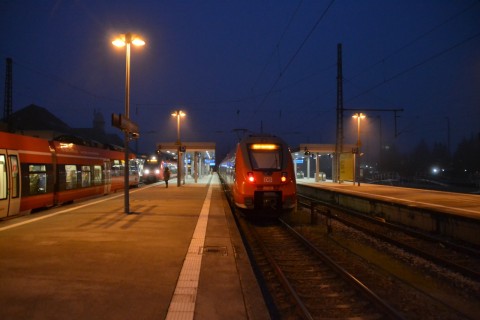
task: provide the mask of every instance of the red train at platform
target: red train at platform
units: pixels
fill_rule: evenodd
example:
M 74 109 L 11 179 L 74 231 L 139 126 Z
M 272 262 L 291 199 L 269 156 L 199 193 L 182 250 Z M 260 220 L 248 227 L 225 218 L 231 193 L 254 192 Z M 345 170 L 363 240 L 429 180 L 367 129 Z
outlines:
M 111 193 L 124 188 L 124 152 L 116 150 L 81 145 L 63 141 L 53 141 L 22 135 L 0 132 L 0 218 L 29 213 L 33 210 L 71 202 L 79 199 Z M 131 154 L 129 164 L 129 184 L 131 188 L 139 185 L 139 177 L 135 159 L 135 155 Z
M 286 211 L 292 211 L 296 209 L 297 198 L 296 191 L 296 182 L 291 154 L 287 145 L 281 138 L 269 135 L 249 135 L 238 143 L 234 152 L 228 155 L 219 165 L 219 175 L 226 186 L 236 207 L 246 213 L 257 214 L 271 214 L 278 215 Z

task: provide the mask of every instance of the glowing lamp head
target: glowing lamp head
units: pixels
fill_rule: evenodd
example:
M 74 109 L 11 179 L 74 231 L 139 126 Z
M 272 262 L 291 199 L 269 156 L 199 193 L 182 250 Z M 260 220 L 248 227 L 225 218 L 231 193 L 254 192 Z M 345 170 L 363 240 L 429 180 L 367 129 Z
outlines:
M 252 183 L 256 182 L 255 181 L 255 179 L 253 173 L 253 172 L 248 172 L 247 175 L 247 180 Z
M 139 38 L 136 38 L 132 40 L 132 44 L 135 46 L 143 46 L 145 45 L 145 41 Z
M 173 112 L 170 114 L 174 117 L 182 117 L 186 116 L 186 113 L 181 110 L 177 110 Z
M 117 47 L 124 47 L 126 44 L 124 40 L 118 39 L 116 39 L 112 41 L 112 44 Z
M 362 113 L 355 113 L 352 117 L 352 118 L 357 119 L 357 118 L 364 119 L 366 118 L 366 115 Z
M 125 33 L 127 34 L 122 34 L 120 35 L 112 41 L 112 44 L 117 47 L 123 47 L 127 45 L 127 44 L 131 44 L 135 46 L 144 46 L 146 42 L 137 35 L 129 33 Z

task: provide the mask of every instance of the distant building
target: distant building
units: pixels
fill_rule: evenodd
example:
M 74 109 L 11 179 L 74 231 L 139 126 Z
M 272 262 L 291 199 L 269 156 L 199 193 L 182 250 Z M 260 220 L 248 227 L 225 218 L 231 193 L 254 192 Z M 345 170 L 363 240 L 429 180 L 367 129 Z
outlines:
M 105 120 L 100 112 L 94 111 L 93 124 L 93 128 L 72 128 L 54 115 L 45 108 L 32 104 L 15 112 L 10 115 L 10 124 L 11 132 L 31 136 L 52 140 L 68 140 L 75 143 L 92 145 L 96 146 L 105 145 L 109 145 L 115 147 L 120 147 L 124 144 L 122 139 L 117 134 L 109 134 L 105 132 Z M 8 124 L 2 121 L 0 125 L 0 130 L 7 131 Z
M 93 116 L 93 128 L 76 128 L 72 129 L 74 135 L 79 136 L 91 141 L 98 142 L 102 144 L 107 144 L 117 146 L 123 146 L 124 144 L 123 140 L 116 134 L 110 134 L 106 133 L 105 128 L 105 121 L 102 113 L 95 110 Z

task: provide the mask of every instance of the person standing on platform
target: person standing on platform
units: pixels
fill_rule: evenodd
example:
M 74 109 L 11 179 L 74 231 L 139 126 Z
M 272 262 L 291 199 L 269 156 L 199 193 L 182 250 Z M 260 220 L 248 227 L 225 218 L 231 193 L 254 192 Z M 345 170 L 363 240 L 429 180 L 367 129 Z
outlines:
M 168 181 L 170 178 L 170 171 L 168 167 L 165 167 L 164 174 L 164 179 L 166 187 L 167 189 L 168 187 Z

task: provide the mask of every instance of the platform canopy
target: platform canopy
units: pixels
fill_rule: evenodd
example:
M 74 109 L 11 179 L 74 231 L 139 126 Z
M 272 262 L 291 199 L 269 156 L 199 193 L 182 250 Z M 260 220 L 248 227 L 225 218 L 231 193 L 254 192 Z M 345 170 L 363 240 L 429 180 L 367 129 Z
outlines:
M 213 142 L 182 142 L 181 147 L 182 147 L 181 151 L 187 154 L 188 158 L 192 154 L 196 152 L 202 155 L 204 159 L 215 159 L 215 152 L 216 144 Z M 179 145 L 174 142 L 157 142 L 157 151 L 165 152 L 173 154 L 177 154 L 178 149 Z

